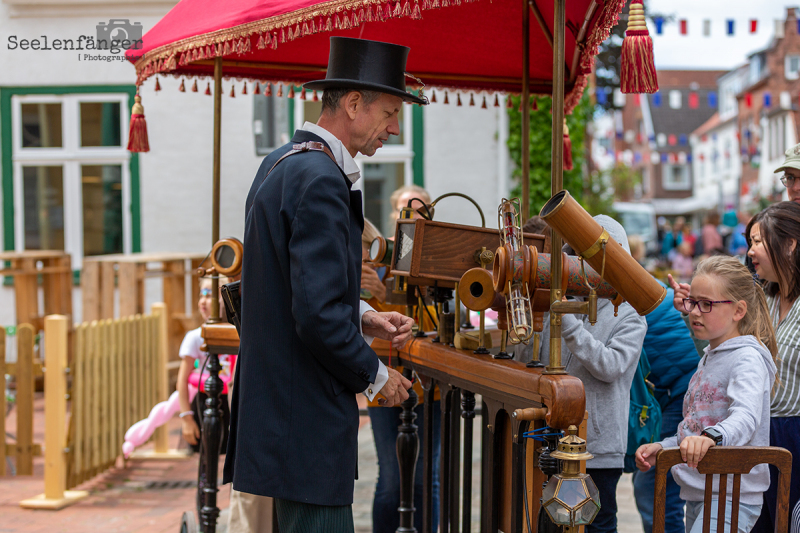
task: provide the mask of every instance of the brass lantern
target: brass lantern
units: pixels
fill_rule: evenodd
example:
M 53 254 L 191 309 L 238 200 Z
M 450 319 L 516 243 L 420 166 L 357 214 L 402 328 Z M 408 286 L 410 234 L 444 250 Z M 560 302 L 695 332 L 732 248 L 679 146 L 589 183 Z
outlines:
M 586 452 L 586 441 L 577 436 L 577 426 L 571 425 L 568 429 L 568 434 L 559 440 L 558 449 L 550 455 L 562 461 L 563 468 L 561 473 L 553 475 L 543 491 L 542 499 L 544 508 L 551 519 L 555 524 L 569 528 L 589 524 L 594 520 L 600 509 L 599 491 L 589 475 L 580 472 L 580 461 L 591 459 L 594 456 Z

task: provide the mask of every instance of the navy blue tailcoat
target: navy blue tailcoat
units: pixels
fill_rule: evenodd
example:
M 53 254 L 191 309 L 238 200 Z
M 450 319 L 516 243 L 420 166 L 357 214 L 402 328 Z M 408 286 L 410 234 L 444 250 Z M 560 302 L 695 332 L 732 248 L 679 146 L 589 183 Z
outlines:
M 232 396 L 231 423 L 223 480 L 242 492 L 321 505 L 351 505 L 357 468 L 357 437 L 359 418 L 356 396 L 377 379 L 378 358 L 359 333 L 359 301 L 363 220 L 360 191 L 351 191 L 352 185 L 337 164 L 324 152 L 312 151 L 288 156 L 264 179 L 274 163 L 296 143 L 323 140 L 310 132 L 298 130 L 290 143 L 264 158 L 247 198 L 242 277 L 242 314 L 240 348 Z

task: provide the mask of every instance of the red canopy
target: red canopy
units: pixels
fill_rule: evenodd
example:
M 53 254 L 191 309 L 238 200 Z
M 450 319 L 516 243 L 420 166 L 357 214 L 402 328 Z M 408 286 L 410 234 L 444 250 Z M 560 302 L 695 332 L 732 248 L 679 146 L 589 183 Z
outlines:
M 484 0 L 468 2 L 460 0 L 335 0 L 324 2 L 316 0 L 182 0 L 144 36 L 142 50 L 128 50 L 127 57 L 136 65 L 138 85 L 155 74 L 212 76 L 214 57 L 223 56 L 223 76 L 300 83 L 324 77 L 331 35 L 338 35 L 385 41 L 410 46 L 407 70 L 428 86 L 468 90 L 500 91 L 518 93 L 522 91 L 522 3 L 518 0 Z M 581 97 L 598 47 L 617 20 L 626 0 L 572 0 L 566 4 L 566 52 L 565 107 L 568 113 Z M 550 94 L 552 90 L 552 52 L 553 2 L 549 0 L 530 0 L 534 15 L 541 24 L 531 23 L 530 54 L 530 88 L 533 93 Z

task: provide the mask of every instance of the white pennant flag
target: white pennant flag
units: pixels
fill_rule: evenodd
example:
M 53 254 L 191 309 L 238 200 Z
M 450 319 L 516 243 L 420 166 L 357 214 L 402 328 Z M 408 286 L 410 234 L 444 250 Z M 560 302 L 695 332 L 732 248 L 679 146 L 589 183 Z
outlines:
M 704 19 L 703 22 L 703 35 L 707 37 L 710 36 L 711 32 L 711 20 L 709 19 Z

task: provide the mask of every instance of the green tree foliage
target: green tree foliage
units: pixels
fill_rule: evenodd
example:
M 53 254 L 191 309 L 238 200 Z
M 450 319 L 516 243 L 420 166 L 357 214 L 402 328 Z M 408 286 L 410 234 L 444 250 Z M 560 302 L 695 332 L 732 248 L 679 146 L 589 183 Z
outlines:
M 530 155 L 530 215 L 537 214 L 546 201 L 551 197 L 551 135 L 552 129 L 551 98 L 538 96 L 531 99 L 536 99 L 538 109 L 530 113 L 530 143 L 528 148 Z M 588 95 L 584 94 L 572 114 L 566 116 L 572 145 L 573 170 L 563 172 L 563 180 L 564 186 L 576 200 L 581 201 L 584 186 L 583 181 L 583 173 L 586 163 L 585 128 L 592 115 L 592 107 Z M 512 195 L 521 197 L 521 113 L 519 109 L 520 97 L 512 95 L 513 107 L 508 110 L 509 118 L 509 132 L 508 147 L 511 156 L 516 165 L 513 176 L 519 184 L 512 190 Z

